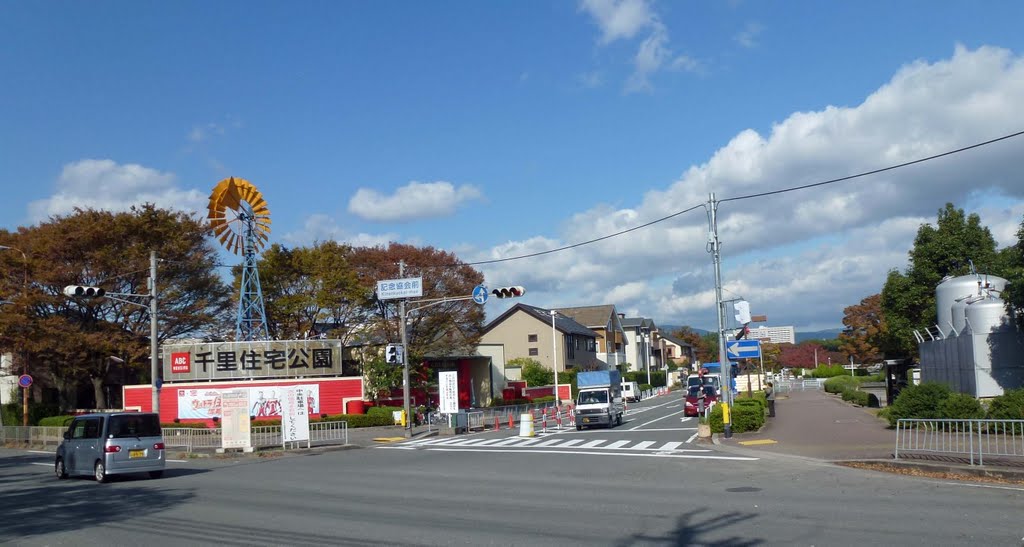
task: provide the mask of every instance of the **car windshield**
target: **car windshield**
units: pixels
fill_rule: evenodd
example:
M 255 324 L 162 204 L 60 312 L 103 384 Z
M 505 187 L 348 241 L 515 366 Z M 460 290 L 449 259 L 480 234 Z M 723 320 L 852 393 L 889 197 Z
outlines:
M 579 399 L 579 404 L 596 404 L 607 403 L 607 393 L 603 391 L 595 391 L 593 392 L 585 392 L 580 394 Z
M 118 415 L 111 417 L 110 429 L 110 435 L 114 438 L 139 437 L 156 437 L 162 435 L 161 428 L 158 417 L 154 414 L 139 414 L 137 415 Z
M 698 397 L 699 393 L 700 386 L 690 386 L 688 392 L 688 397 Z M 703 386 L 705 396 L 712 397 L 716 395 L 714 387 L 710 386 Z

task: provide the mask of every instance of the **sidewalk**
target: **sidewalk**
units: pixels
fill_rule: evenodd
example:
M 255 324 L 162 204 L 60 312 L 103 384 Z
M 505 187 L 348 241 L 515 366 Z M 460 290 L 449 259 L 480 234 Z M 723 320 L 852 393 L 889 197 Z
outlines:
M 869 409 L 854 406 L 820 390 L 806 390 L 777 395 L 775 418 L 766 418 L 766 425 L 758 432 L 738 433 L 727 439 L 722 435 L 715 435 L 715 442 L 720 445 L 827 460 L 892 459 L 895 446 L 895 431 L 887 429 L 887 423 L 877 418 Z

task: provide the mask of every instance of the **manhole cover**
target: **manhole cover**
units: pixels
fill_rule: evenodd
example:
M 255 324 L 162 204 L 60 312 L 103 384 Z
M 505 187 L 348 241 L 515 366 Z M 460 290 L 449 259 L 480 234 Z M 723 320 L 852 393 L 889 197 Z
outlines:
M 761 488 L 746 486 L 742 487 L 735 487 L 726 489 L 727 492 L 739 493 L 743 493 L 758 492 L 762 490 Z

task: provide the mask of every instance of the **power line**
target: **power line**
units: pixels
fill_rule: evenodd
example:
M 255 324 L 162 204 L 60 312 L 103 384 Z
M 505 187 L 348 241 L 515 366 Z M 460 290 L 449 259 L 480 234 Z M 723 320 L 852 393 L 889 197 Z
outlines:
M 957 149 L 910 161 L 856 174 L 809 184 L 771 191 L 728 198 L 719 200 L 719 203 L 731 201 L 735 201 L 778 194 L 821 186 L 850 180 L 880 173 L 905 167 L 952 155 L 1023 135 L 1024 130 L 982 142 L 974 144 Z

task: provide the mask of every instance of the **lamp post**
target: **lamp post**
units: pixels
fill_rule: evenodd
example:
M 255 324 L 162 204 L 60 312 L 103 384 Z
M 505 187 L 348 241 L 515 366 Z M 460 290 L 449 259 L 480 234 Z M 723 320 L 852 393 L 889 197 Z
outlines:
M 645 364 L 647 375 L 647 384 L 650 385 L 651 383 L 651 376 L 650 363 L 651 359 L 650 344 L 650 337 L 649 333 L 644 333 L 643 337 L 644 343 L 644 354 Z
M 552 358 L 552 366 L 554 373 L 555 395 L 556 408 L 560 403 L 560 398 L 558 381 L 557 358 L 557 334 L 555 322 L 557 311 L 552 309 L 550 312 L 552 320 L 552 343 L 553 347 Z
M 27 306 L 25 301 L 27 290 L 27 275 L 28 271 L 27 256 L 22 250 L 11 246 L 0 245 L 0 250 L 10 250 L 19 252 L 22 256 L 23 260 L 23 273 L 22 296 L 23 306 Z M 23 426 L 28 426 L 28 419 L 29 393 L 30 387 L 23 387 Z M 23 350 L 22 355 L 23 374 L 27 375 L 27 359 Z

